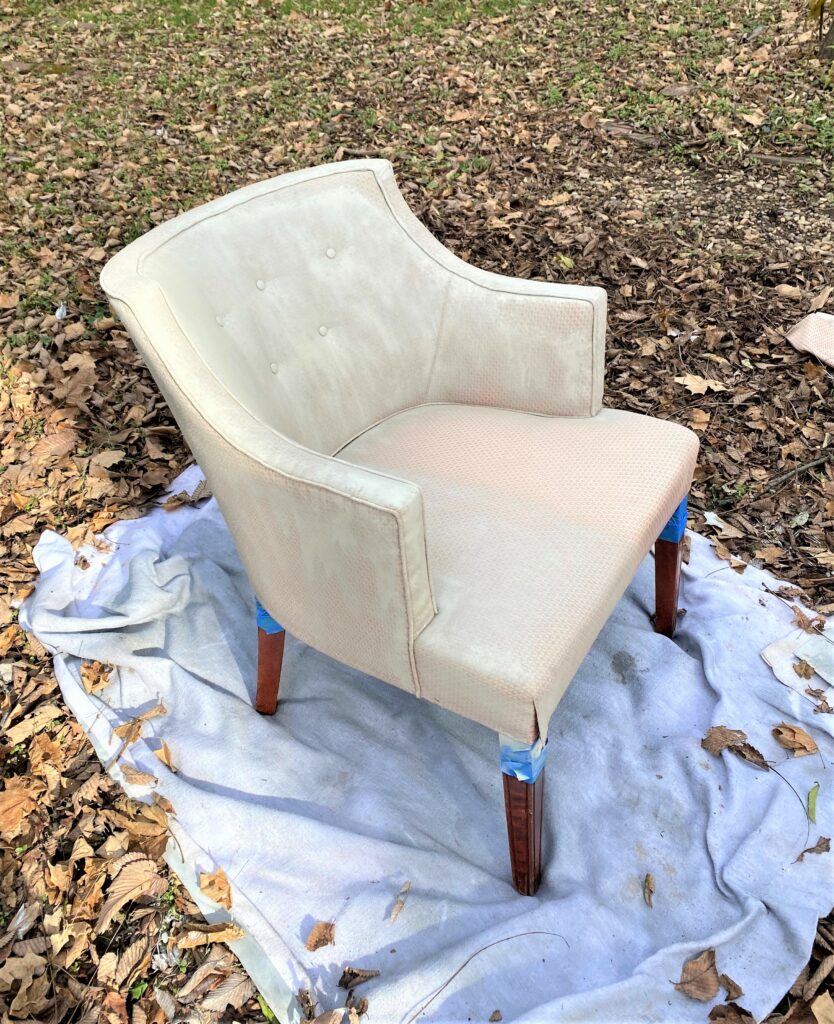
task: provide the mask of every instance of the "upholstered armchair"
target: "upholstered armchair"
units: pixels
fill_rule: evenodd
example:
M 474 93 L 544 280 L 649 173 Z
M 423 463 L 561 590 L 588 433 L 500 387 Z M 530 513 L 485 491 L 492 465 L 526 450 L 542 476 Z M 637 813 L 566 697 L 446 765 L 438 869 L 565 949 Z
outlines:
M 694 433 L 674 423 L 602 407 L 606 296 L 602 289 L 507 278 L 476 269 L 454 256 L 409 211 L 386 160 L 360 160 L 317 167 L 257 183 L 171 220 L 129 245 L 106 265 L 101 283 L 150 368 L 221 506 L 259 601 L 257 711 L 271 715 L 276 710 L 285 629 L 318 651 L 498 732 L 514 886 L 522 893 L 534 894 L 541 875 L 541 817 L 548 723 L 575 672 L 644 557 L 655 544 L 657 631 L 673 635 L 686 501 L 698 447 Z

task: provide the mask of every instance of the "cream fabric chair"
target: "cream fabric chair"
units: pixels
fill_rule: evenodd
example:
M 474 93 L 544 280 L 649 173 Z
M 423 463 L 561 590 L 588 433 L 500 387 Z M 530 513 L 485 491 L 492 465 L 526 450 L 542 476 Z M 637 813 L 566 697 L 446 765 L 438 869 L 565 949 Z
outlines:
M 672 423 L 602 407 L 606 296 L 601 289 L 506 278 L 471 267 L 444 248 L 409 211 L 386 160 L 360 160 L 317 167 L 257 183 L 171 220 L 128 246 L 105 266 L 101 283 L 150 368 L 219 502 L 261 603 L 258 709 L 275 711 L 284 628 L 317 650 L 499 732 L 515 885 L 532 893 L 539 881 L 542 771 L 548 722 L 572 677 L 640 563 L 674 512 L 679 511 L 657 548 L 658 629 L 670 634 L 674 628 L 681 522 L 698 447 L 694 433 Z

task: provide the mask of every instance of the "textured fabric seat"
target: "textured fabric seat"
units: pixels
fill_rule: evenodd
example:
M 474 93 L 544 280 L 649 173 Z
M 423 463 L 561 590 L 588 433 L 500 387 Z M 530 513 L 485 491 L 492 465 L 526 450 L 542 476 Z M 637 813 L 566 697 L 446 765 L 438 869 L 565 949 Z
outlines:
M 677 425 L 631 413 L 604 409 L 594 417 L 569 419 L 458 405 L 424 405 L 393 415 L 348 444 L 337 457 L 418 483 L 423 496 L 426 538 L 434 597 L 441 611 L 417 637 L 415 652 L 421 696 L 499 731 L 531 740 L 543 734 L 560 698 L 641 561 L 688 488 L 698 448 L 693 433 Z
M 162 224 L 115 255 L 102 272 L 102 286 L 143 355 L 216 495 L 257 596 L 259 659 L 256 708 L 266 714 L 276 710 L 285 630 L 331 657 L 499 731 L 514 884 L 522 893 L 534 892 L 539 880 L 543 770 L 548 721 L 575 670 L 656 537 L 657 631 L 673 635 L 686 496 L 697 451 L 696 436 L 678 425 L 602 408 L 606 299 L 603 289 L 507 278 L 471 267 L 440 244 L 408 209 L 386 160 L 357 160 L 304 170 L 254 184 Z

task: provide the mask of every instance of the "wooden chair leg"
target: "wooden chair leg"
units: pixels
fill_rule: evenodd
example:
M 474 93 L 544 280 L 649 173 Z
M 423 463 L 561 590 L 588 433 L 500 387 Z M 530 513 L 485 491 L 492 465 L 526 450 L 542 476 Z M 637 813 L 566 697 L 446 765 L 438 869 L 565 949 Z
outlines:
M 258 668 L 255 707 L 258 712 L 264 715 L 273 715 L 277 707 L 285 639 L 285 630 L 270 634 L 259 627 L 258 632 Z
M 544 771 L 548 745 L 539 739 L 531 743 L 517 741 L 507 735 L 499 734 L 500 758 L 503 781 L 506 817 L 513 885 L 520 894 L 532 896 L 538 889 L 542 871 L 542 834 Z
M 273 715 L 277 707 L 286 632 L 258 602 L 257 609 L 258 643 L 257 686 L 255 701 L 255 708 L 260 714 Z
M 681 502 L 655 543 L 655 593 L 656 607 L 654 621 L 655 631 L 671 638 L 675 632 L 677 620 L 677 607 L 681 566 L 682 542 L 685 531 L 688 505 L 686 496 Z
M 522 895 L 533 896 L 539 887 L 542 871 L 541 846 L 543 809 L 544 773 L 543 768 L 534 782 L 527 782 L 503 773 L 505 806 L 513 886 Z
M 657 540 L 655 546 L 655 590 L 656 608 L 654 626 L 655 631 L 671 638 L 675 633 L 677 617 L 677 608 L 681 562 L 681 542 Z

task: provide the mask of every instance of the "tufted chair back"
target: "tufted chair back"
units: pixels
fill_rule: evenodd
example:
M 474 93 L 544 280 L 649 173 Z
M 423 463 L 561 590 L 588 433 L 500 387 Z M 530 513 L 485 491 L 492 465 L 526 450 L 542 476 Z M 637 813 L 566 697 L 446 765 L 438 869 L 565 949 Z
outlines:
M 295 179 L 288 175 L 219 201 L 183 218 L 139 259 L 140 275 L 159 284 L 173 315 L 211 373 L 256 417 L 275 430 L 320 453 L 331 454 L 378 420 L 424 399 L 436 343 L 446 275 L 416 246 L 408 245 L 379 177 L 389 166 L 381 160 Z

